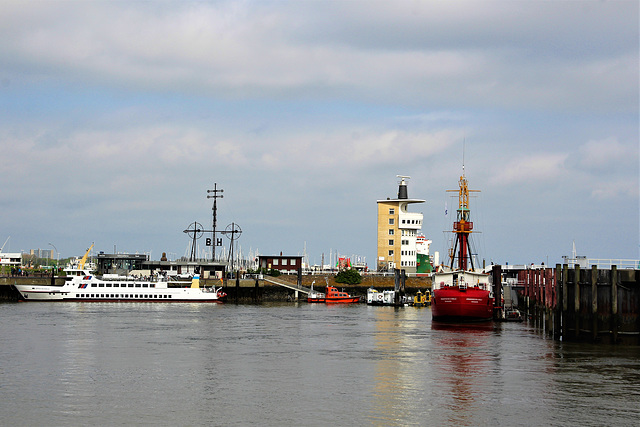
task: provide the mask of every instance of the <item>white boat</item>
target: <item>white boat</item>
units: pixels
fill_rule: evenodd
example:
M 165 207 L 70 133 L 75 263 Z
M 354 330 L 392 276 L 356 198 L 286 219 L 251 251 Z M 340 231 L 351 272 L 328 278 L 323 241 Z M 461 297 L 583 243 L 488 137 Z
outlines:
M 395 296 L 395 290 L 385 290 L 380 292 L 373 288 L 369 288 L 367 291 L 367 301 L 366 299 L 368 305 L 375 305 L 394 306 L 396 305 Z M 408 305 L 409 301 L 409 298 L 405 296 L 399 303 L 401 305 Z
M 131 279 L 120 277 L 109 279 L 97 277 L 84 267 L 89 250 L 84 258 L 76 265 L 63 270 L 66 272 L 65 283 L 61 285 L 33 285 L 13 284 L 20 293 L 23 301 L 76 301 L 99 302 L 222 302 L 226 296 L 222 288 L 208 287 L 200 287 L 199 275 L 195 275 L 190 282 L 168 282 L 166 275 L 159 275 L 154 279 Z

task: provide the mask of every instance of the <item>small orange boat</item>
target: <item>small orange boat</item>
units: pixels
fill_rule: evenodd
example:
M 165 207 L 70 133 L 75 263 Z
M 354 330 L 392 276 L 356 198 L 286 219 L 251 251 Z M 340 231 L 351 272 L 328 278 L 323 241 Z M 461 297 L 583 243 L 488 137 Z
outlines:
M 346 292 L 340 291 L 335 287 L 331 286 L 327 286 L 326 294 L 325 299 L 325 303 L 359 303 L 362 297 L 356 296 L 352 296 Z

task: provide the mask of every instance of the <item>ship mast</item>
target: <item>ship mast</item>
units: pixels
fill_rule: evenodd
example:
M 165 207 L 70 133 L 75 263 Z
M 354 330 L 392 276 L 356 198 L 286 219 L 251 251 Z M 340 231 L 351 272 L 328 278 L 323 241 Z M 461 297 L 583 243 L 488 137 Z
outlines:
M 455 236 L 454 244 L 450 254 L 450 268 L 453 269 L 456 257 L 458 261 L 457 269 L 466 270 L 469 265 L 472 270 L 474 270 L 473 261 L 470 245 L 470 235 L 473 229 L 473 223 L 470 219 L 469 196 L 469 192 L 479 192 L 479 190 L 469 190 L 467 180 L 464 171 L 464 164 L 463 167 L 463 173 L 459 180 L 459 190 L 446 190 L 449 192 L 458 192 L 459 200 L 459 206 L 457 212 L 457 219 L 454 223 L 453 232 Z

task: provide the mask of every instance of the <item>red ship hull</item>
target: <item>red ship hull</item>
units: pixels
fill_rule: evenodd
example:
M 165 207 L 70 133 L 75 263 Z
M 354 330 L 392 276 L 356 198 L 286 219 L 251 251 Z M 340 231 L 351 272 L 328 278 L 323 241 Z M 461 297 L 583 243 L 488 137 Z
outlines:
M 433 320 L 439 321 L 462 322 L 485 321 L 492 320 L 494 300 L 490 295 L 490 291 L 472 287 L 462 290 L 456 286 L 433 290 L 432 313 Z

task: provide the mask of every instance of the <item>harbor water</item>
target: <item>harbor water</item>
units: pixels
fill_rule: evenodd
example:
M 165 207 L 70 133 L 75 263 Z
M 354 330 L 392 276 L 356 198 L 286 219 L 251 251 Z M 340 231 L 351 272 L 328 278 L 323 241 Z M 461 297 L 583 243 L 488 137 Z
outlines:
M 430 308 L 399 308 L 359 305 L 267 304 L 259 305 L 130 303 L 2 303 L 0 307 L 0 425 L 10 426 L 125 425 L 262 425 L 275 426 L 382 425 L 386 426 L 427 425 L 450 426 L 505 425 L 554 425 L 558 426 L 637 425 L 640 415 L 640 347 L 617 346 L 555 342 L 541 334 L 528 323 L 494 323 L 474 325 L 441 325 L 432 323 Z

